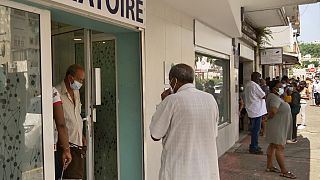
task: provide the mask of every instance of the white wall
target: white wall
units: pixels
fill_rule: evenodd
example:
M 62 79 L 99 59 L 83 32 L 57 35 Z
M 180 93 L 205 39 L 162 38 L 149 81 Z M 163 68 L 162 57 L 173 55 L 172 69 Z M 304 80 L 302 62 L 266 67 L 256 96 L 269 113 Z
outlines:
M 161 1 L 153 0 L 149 0 L 147 4 L 147 21 L 145 34 L 146 58 L 144 74 L 145 72 L 145 109 L 144 113 L 145 120 L 144 124 L 145 128 L 144 130 L 145 137 L 144 141 L 145 149 L 145 180 L 157 180 L 160 167 L 160 160 L 162 148 L 161 142 L 154 142 L 150 137 L 149 127 L 152 116 L 156 109 L 156 105 L 160 103 L 160 95 L 164 88 L 164 75 L 163 62 L 165 61 L 178 63 L 181 62 L 188 64 L 194 67 L 195 53 L 193 39 L 193 18 L 186 15 L 168 6 Z M 224 36 L 222 36 L 231 46 L 224 48 L 226 52 L 221 52 L 230 55 L 230 62 L 231 69 L 230 73 L 231 85 L 231 115 L 232 123 L 224 128 L 219 130 L 218 145 L 218 152 L 220 156 L 222 154 L 233 145 L 238 138 L 238 115 L 237 111 L 238 107 L 238 96 L 235 92 L 235 88 L 234 84 L 235 78 L 232 52 L 231 39 Z M 215 32 L 213 38 L 221 38 L 221 33 Z M 216 44 L 216 48 L 220 48 L 219 44 Z
M 156 104 L 159 104 L 161 100 L 160 95 L 164 89 L 164 76 L 163 61 L 178 63 L 182 62 L 194 66 L 194 60 L 195 58 L 193 42 L 193 19 L 174 10 L 169 7 L 164 5 L 162 1 L 152 0 L 147 1 L 147 16 L 145 38 L 146 53 L 145 86 L 145 124 L 145 158 L 145 180 L 157 180 L 160 167 L 160 159 L 162 148 L 161 142 L 154 142 L 150 137 L 149 127 L 152 116 L 156 109 Z

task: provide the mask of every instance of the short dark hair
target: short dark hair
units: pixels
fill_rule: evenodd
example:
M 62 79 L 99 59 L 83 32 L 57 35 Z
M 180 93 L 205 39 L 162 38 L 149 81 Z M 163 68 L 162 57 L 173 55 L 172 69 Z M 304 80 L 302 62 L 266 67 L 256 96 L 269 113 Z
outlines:
M 188 65 L 184 64 L 177 64 L 172 67 L 169 73 L 169 79 L 176 78 L 177 78 L 178 81 L 184 83 L 193 83 L 194 79 L 194 71 L 192 67 Z
M 294 81 L 291 83 L 292 87 L 298 87 L 298 83 Z
M 84 68 L 78 64 L 72 64 L 74 65 L 70 65 L 67 70 L 66 72 L 66 76 L 65 77 L 69 76 L 67 75 L 75 76 L 78 70 L 80 70 L 84 71 Z
M 284 75 L 281 80 L 281 81 L 285 81 L 289 80 L 288 76 Z
M 270 91 L 271 91 L 275 88 L 278 83 L 282 83 L 278 80 L 274 80 L 269 83 L 269 87 Z
M 261 76 L 262 75 L 258 72 L 253 72 L 251 75 L 251 80 L 253 81 L 257 81 Z

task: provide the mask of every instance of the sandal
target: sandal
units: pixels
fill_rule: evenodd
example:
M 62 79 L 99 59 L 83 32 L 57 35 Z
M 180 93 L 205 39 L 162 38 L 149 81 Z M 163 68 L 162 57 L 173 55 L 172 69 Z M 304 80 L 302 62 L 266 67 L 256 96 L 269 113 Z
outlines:
M 280 171 L 277 167 L 273 166 L 274 167 L 268 168 L 264 171 L 268 172 L 271 172 L 280 173 Z
M 289 178 L 292 179 L 296 179 L 297 177 L 292 173 L 288 171 L 289 172 L 284 173 L 280 173 L 280 176 L 283 177 Z

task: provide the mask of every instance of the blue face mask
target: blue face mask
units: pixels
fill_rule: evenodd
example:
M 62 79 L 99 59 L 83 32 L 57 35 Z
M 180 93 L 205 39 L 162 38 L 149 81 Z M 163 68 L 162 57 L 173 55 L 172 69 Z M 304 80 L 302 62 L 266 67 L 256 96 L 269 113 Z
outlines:
M 80 89 L 82 86 L 83 85 L 79 82 L 75 80 L 74 81 L 73 83 L 70 83 L 70 87 L 74 90 L 80 90 Z

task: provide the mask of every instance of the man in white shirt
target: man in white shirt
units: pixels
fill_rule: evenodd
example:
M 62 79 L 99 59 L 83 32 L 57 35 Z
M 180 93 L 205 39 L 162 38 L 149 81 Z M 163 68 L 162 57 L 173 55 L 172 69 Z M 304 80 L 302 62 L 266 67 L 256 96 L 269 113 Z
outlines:
M 249 152 L 253 154 L 263 154 L 263 152 L 259 146 L 258 145 L 258 141 L 259 133 L 261 126 L 261 124 L 262 116 L 268 113 L 267 112 L 265 101 L 265 93 L 261 88 L 259 84 L 261 78 L 261 74 L 257 72 L 253 72 L 251 75 L 251 81 L 248 82 L 245 87 L 245 107 L 247 111 L 249 119 L 250 119 L 251 123 L 251 143 L 249 148 Z
M 81 106 L 80 95 L 79 91 L 82 86 L 84 82 L 85 76 L 85 71 L 80 65 L 74 64 L 69 66 L 66 73 L 65 78 L 56 88 L 60 95 L 63 105 L 62 103 L 64 114 L 65 122 L 68 129 L 69 140 L 70 146 L 70 150 L 73 158 L 71 162 L 67 168 L 64 173 L 63 179 L 82 179 L 84 175 L 84 152 L 86 148 L 86 140 L 83 134 L 83 121 L 80 114 L 81 112 Z
M 320 104 L 320 85 L 319 76 L 315 76 L 315 80 L 313 84 L 313 94 L 315 99 L 315 103 L 318 107 Z
M 153 140 L 157 141 L 162 139 L 163 149 L 161 159 L 161 167 L 159 175 L 159 180 L 219 180 L 219 174 L 218 159 L 216 143 L 216 138 L 218 134 L 218 128 L 219 112 L 217 103 L 212 95 L 196 89 L 193 83 L 194 77 L 194 72 L 192 68 L 185 64 L 177 64 L 171 68 L 169 75 L 170 83 L 171 88 L 165 91 L 161 94 L 162 101 L 153 116 L 150 126 L 150 132 Z
M 53 87 L 53 91 L 52 95 L 53 101 L 53 114 L 56 130 L 57 134 L 55 133 L 54 139 L 55 145 L 55 178 L 56 180 L 61 179 L 61 174 L 63 170 L 63 168 L 65 168 L 69 165 L 72 160 L 69 144 L 68 130 L 65 123 L 64 114 L 62 104 L 63 103 L 60 97 L 60 95 L 56 88 Z M 59 151 L 56 151 L 57 147 L 58 145 Z

